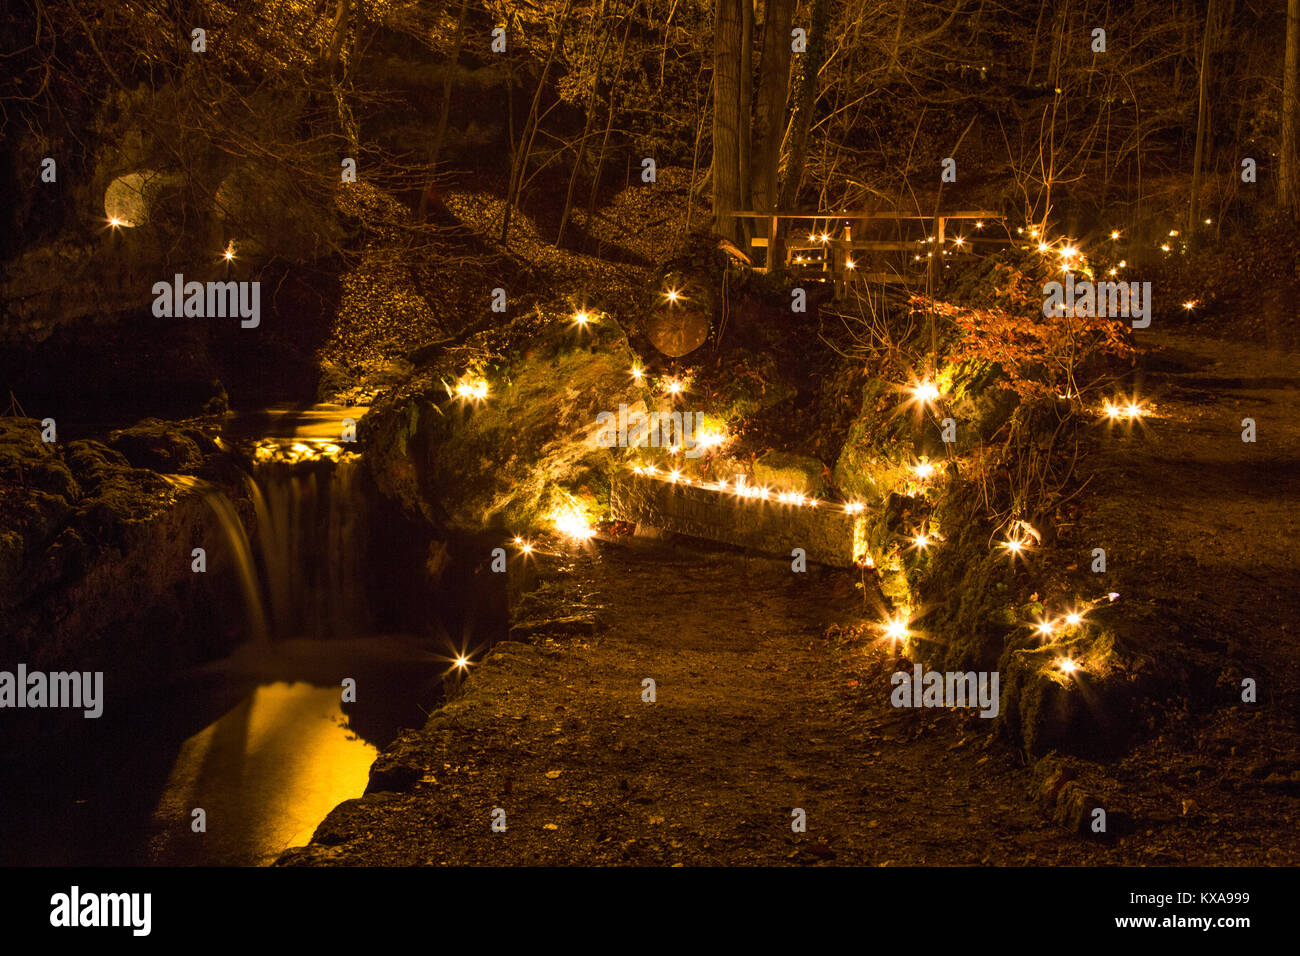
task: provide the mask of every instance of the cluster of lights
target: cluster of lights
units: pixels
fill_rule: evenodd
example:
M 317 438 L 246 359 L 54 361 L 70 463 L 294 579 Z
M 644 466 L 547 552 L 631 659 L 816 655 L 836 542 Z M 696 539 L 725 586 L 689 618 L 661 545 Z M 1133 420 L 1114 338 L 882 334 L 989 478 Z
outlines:
M 743 476 L 738 476 L 734 486 L 724 479 L 713 481 L 698 481 L 684 475 L 676 469 L 665 472 L 652 465 L 634 465 L 631 470 L 635 475 L 656 478 L 675 484 L 691 485 L 706 490 L 729 493 L 738 498 L 765 501 L 775 500 L 779 503 L 799 507 L 816 508 L 826 503 L 819 499 L 796 492 L 775 492 L 766 487 L 747 484 Z M 844 513 L 855 515 L 863 512 L 865 506 L 860 502 L 851 502 L 840 506 Z
M 1134 401 L 1127 401 L 1119 403 L 1108 400 L 1103 404 L 1103 411 L 1109 420 L 1118 420 L 1122 418 L 1132 421 L 1139 419 L 1148 412 L 1138 403 Z

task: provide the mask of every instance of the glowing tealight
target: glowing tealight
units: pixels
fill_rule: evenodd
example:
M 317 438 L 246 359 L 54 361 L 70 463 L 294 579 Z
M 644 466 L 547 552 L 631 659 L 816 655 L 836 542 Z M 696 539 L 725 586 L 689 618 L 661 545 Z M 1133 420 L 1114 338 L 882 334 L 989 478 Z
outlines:
M 935 402 L 940 396 L 940 391 L 935 385 L 926 381 L 912 388 L 913 395 L 916 400 L 926 402 Z
M 234 248 L 233 240 L 226 248 L 223 253 L 223 257 L 227 262 L 232 261 L 236 258 Z
M 663 384 L 664 390 L 673 395 L 681 394 L 684 388 L 682 382 L 677 379 L 671 378 L 665 380 Z
M 906 619 L 902 614 L 885 622 L 882 626 L 885 636 L 890 639 L 895 641 L 907 639 L 908 633 L 908 628 Z
M 636 366 L 634 365 L 631 370 L 631 374 L 636 381 L 641 381 L 644 376 L 644 372 L 640 366 Z
M 552 521 L 557 531 L 571 539 L 581 541 L 587 540 L 594 536 L 595 532 L 588 524 L 584 515 L 574 507 L 570 506 L 559 510 L 552 515 Z
M 958 236 L 954 238 L 953 242 L 955 246 L 959 247 L 963 245 L 965 241 L 964 237 Z
M 1197 307 L 1200 301 L 1192 299 L 1194 300 L 1189 300 L 1182 303 L 1182 306 L 1184 309 L 1189 311 Z
M 1014 555 L 1019 555 L 1024 548 L 1024 543 L 1020 540 L 1013 539 L 1003 542 L 1003 547 L 1009 552 Z
M 1076 626 L 1083 621 L 1082 615 L 1076 612 L 1072 612 L 1066 615 L 1066 622 L 1071 626 Z
M 1060 658 L 1057 662 L 1058 666 L 1063 673 L 1070 674 L 1076 672 L 1079 668 L 1078 664 L 1070 658 Z
M 1055 626 L 1053 622 L 1049 621 L 1041 621 L 1037 627 L 1037 635 L 1044 637 L 1050 636 L 1054 632 Z
M 1109 237 L 1113 240 L 1118 240 L 1120 237 L 1120 231 L 1116 230 L 1112 230 Z
M 665 296 L 670 303 L 676 303 L 682 297 L 679 291 L 675 289 L 670 289 L 665 292 Z
M 456 668 L 460 670 L 466 670 L 470 663 L 468 658 L 462 655 L 456 657 L 453 663 Z
M 573 321 L 577 325 L 585 327 L 590 321 L 590 314 L 584 310 L 574 314 Z
M 851 259 L 846 260 L 846 268 L 852 270 L 856 268 L 856 263 Z
M 923 461 L 914 466 L 913 470 L 916 476 L 921 479 L 927 479 L 932 476 L 935 470 L 934 465 L 927 461 Z
M 719 447 L 726 442 L 726 435 L 719 431 L 712 429 L 705 429 L 697 435 L 696 443 L 698 447 L 708 450 Z
M 916 536 L 913 540 L 913 543 L 918 549 L 923 550 L 928 547 L 931 542 L 929 537 L 923 533 Z
M 1038 253 L 1045 253 L 1049 251 L 1050 247 L 1046 242 L 1041 242 L 1041 240 L 1038 244 Z

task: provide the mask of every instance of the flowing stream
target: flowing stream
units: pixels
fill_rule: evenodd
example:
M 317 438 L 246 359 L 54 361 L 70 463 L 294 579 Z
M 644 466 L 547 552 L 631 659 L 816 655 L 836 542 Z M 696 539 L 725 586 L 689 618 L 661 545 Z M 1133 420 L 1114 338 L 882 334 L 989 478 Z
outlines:
M 421 635 L 376 633 L 374 606 L 394 598 L 366 574 L 370 555 L 393 539 L 392 527 L 377 539 L 358 458 L 337 446 L 339 409 L 318 407 L 298 416 L 268 416 L 286 427 L 263 434 L 248 489 L 256 519 L 249 534 L 234 502 L 218 489 L 184 477 L 173 482 L 205 497 L 219 524 L 244 598 L 245 639 L 230 656 L 187 671 L 144 699 L 118 703 L 111 714 L 76 729 L 78 748 L 55 756 L 44 780 L 15 780 L 4 800 L 10 809 L 0 861 L 45 864 L 266 865 L 287 847 L 304 843 L 335 804 L 363 794 L 372 760 L 405 727 L 420 726 L 439 701 L 454 646 L 448 635 L 476 617 L 458 610 L 460 621 L 430 621 Z M 345 681 L 355 689 L 345 700 Z

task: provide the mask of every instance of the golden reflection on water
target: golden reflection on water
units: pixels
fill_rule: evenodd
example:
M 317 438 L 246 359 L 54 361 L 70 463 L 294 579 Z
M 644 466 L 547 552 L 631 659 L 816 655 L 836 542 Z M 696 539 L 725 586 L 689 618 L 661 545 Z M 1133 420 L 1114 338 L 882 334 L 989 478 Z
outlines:
M 362 795 L 377 749 L 345 729 L 346 717 L 341 708 L 341 688 L 320 687 L 304 682 L 278 682 L 259 686 L 236 707 L 182 744 L 152 821 L 151 862 L 161 865 L 267 865 L 286 848 L 307 843 L 318 824 L 339 802 Z M 199 807 L 206 812 L 206 833 L 192 832 L 192 811 Z

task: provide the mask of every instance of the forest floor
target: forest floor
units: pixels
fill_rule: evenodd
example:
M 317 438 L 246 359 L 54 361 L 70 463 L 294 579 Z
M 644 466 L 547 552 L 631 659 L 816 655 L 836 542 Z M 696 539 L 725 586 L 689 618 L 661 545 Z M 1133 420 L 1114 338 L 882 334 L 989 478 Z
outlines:
M 1300 862 L 1300 748 L 1297 734 L 1300 535 L 1300 363 L 1297 355 L 1239 343 L 1168 333 L 1144 341 L 1154 347 L 1141 388 L 1153 411 L 1133 435 L 1103 444 L 1089 464 L 1096 475 L 1071 541 L 1104 541 L 1111 564 L 1107 580 L 1135 609 L 1134 621 L 1161 621 L 1146 637 L 1186 656 L 1222 693 L 1221 703 L 1200 698 L 1153 702 L 1151 725 L 1127 754 L 1111 762 L 1076 762 L 1089 788 L 1133 823 L 1103 842 L 1082 838 L 1049 821 L 1038 805 L 1041 776 L 974 711 L 896 710 L 889 705 L 890 673 L 907 666 L 878 647 L 843 637 L 865 619 L 852 574 L 825 570 L 794 574 L 787 563 L 687 545 L 625 538 L 603 541 L 567 560 L 548 561 L 534 605 L 549 608 L 549 621 L 496 647 L 448 704 L 381 756 L 378 791 L 341 805 L 320 825 L 310 847 L 288 850 L 280 865 L 772 865 L 1294 865 Z M 1239 704 L 1239 674 L 1258 680 L 1259 703 Z M 1241 442 L 1241 418 L 1256 419 L 1258 442 Z M 791 832 L 793 809 L 806 812 L 807 833 Z M 644 678 L 655 680 L 656 701 L 642 701 Z M 505 833 L 491 829 L 495 808 L 505 811 Z

